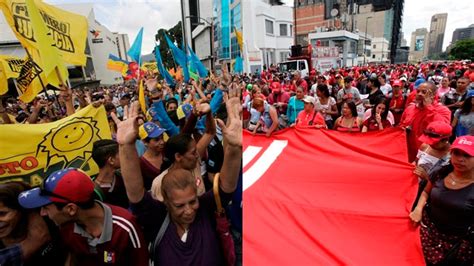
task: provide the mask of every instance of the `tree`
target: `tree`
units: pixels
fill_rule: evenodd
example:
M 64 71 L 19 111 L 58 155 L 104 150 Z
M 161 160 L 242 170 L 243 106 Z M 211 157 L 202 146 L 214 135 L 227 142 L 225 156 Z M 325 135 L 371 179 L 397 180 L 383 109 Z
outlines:
M 474 62 L 474 39 L 470 39 L 468 40 L 463 40 L 457 41 L 452 49 L 451 48 L 450 54 L 450 58 L 458 60 L 469 59 Z
M 159 42 L 162 59 L 164 66 L 168 69 L 175 67 L 175 64 L 170 50 L 167 45 L 165 37 L 165 33 L 169 36 L 172 41 L 177 43 L 178 47 L 182 48 L 182 31 L 181 20 L 176 25 L 168 30 L 164 29 L 159 29 L 155 37 L 155 41 Z

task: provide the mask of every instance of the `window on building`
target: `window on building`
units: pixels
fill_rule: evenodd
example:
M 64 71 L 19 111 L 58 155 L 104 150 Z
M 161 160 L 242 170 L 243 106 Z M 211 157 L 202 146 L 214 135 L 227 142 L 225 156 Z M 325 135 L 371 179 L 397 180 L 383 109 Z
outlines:
M 280 62 L 286 61 L 288 58 L 290 54 L 289 52 L 280 52 Z
M 272 34 L 273 36 L 274 32 L 273 25 L 273 21 L 269 20 L 266 19 L 265 22 L 266 33 L 268 34 Z
M 240 29 L 241 27 L 241 6 L 239 2 L 231 11 L 231 22 L 232 28 L 236 27 L 234 28 Z
M 289 32 L 289 36 L 293 36 L 293 25 L 289 25 L 290 29 Z
M 375 54 L 374 55 L 373 53 L 372 58 L 375 59 Z
M 374 43 L 373 48 L 376 49 L 376 45 Z
M 280 31 L 280 36 L 288 36 L 288 29 L 287 24 L 281 24 L 279 25 Z

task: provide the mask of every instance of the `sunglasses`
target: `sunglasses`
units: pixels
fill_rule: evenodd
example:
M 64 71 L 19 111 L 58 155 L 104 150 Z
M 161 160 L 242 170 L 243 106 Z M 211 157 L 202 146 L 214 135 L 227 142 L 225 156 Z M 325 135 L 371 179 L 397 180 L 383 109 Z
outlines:
M 425 130 L 424 132 L 424 136 L 425 135 L 431 138 L 437 138 L 437 139 L 441 138 L 441 141 L 444 141 L 445 139 L 450 140 L 448 139 L 450 138 L 445 135 L 441 135 L 434 132 Z
M 44 181 L 40 184 L 39 189 L 40 187 L 40 195 L 43 196 L 48 196 L 58 198 L 64 200 L 68 202 L 74 202 L 74 201 L 66 197 L 62 196 L 50 191 L 45 188 L 45 181 Z

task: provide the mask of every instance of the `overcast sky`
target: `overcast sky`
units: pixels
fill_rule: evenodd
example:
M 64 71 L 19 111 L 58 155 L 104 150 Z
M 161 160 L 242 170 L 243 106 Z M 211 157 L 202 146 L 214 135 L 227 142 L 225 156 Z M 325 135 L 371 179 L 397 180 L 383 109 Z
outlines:
M 98 0 L 94 1 L 88 0 L 45 0 L 45 2 L 54 4 L 67 3 L 94 3 L 94 9 L 97 20 L 111 30 L 115 32 L 125 33 L 129 35 L 131 45 L 140 27 L 144 26 L 144 36 L 142 54 L 149 53 L 153 50 L 154 44 L 154 35 L 158 29 L 163 28 L 167 29 L 173 26 L 181 19 L 180 6 L 180 0 Z M 421 28 L 425 27 L 429 30 L 431 17 L 433 14 L 447 12 L 448 16 L 445 38 L 444 39 L 443 50 L 450 43 L 453 31 L 457 28 L 462 28 L 474 23 L 474 3 L 470 0 L 405 0 L 405 4 L 402 30 L 409 46 L 410 44 L 411 33 L 417 28 Z M 292 6 L 293 0 L 283 0 Z M 214 1 L 212 0 L 200 0 L 203 1 Z M 243 0 L 246 1 L 257 1 L 255 0 Z

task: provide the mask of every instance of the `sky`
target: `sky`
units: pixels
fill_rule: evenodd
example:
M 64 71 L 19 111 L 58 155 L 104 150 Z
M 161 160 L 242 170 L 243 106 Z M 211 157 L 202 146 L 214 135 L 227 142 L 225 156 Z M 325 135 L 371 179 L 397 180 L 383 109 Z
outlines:
M 45 2 L 52 4 L 83 3 L 93 3 L 97 21 L 104 25 L 111 31 L 128 34 L 131 46 L 140 27 L 144 26 L 144 36 L 142 50 L 142 54 L 150 53 L 153 49 L 154 45 L 154 35 L 158 29 L 163 28 L 169 29 L 175 25 L 181 19 L 180 0 L 98 0 L 94 1 L 88 0 L 45 0 Z M 453 31 L 457 28 L 462 28 L 474 23 L 474 6 L 470 0 L 466 1 L 462 0 L 405 0 L 404 12 L 402 28 L 403 33 L 408 45 L 410 45 L 411 33 L 418 28 L 427 28 L 429 32 L 431 16 L 438 13 L 448 13 L 446 32 L 443 45 L 443 50 L 450 44 Z M 291 6 L 294 0 L 282 0 Z
M 158 29 L 163 28 L 168 29 L 176 25 L 181 19 L 180 0 L 97 0 L 93 1 L 89 0 L 43 0 L 49 4 L 62 4 L 93 3 L 94 7 L 94 13 L 97 21 L 109 29 L 110 31 L 128 34 L 130 44 L 131 46 L 140 28 L 144 27 L 142 47 L 142 55 L 152 53 L 155 43 L 155 35 Z

